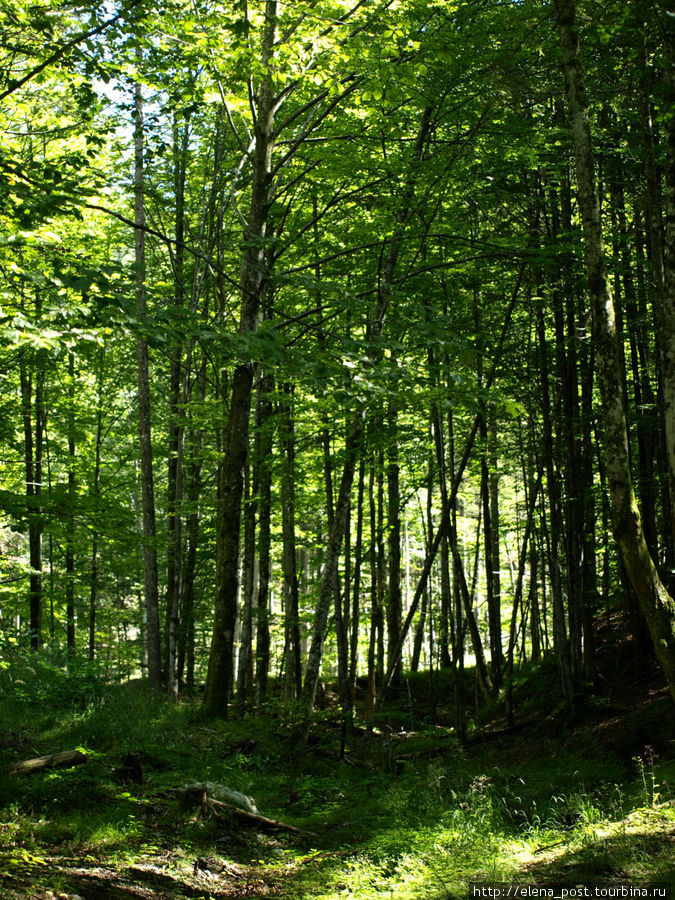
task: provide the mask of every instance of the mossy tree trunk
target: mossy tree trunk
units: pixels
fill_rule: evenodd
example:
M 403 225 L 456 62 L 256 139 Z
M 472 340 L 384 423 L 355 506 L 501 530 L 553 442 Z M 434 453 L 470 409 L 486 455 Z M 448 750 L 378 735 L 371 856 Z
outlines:
M 604 253 L 599 202 L 596 184 L 587 104 L 580 58 L 579 41 L 575 26 L 575 0 L 555 0 L 575 154 L 579 206 L 583 225 L 585 259 L 590 292 L 594 342 L 596 347 L 598 366 L 598 382 L 601 396 L 608 486 L 611 503 L 614 535 L 620 548 L 627 573 L 648 624 L 657 655 L 667 680 L 672 695 L 675 700 L 675 603 L 661 582 L 647 546 L 631 478 L 614 306 Z

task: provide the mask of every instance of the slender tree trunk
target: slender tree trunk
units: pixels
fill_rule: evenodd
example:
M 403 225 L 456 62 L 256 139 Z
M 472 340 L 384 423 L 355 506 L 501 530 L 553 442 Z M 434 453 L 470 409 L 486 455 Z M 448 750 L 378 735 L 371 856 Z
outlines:
M 181 573 L 183 541 L 182 536 L 182 521 L 180 508 L 183 490 L 183 465 L 185 429 L 182 420 L 184 413 L 181 409 L 183 373 L 183 347 L 180 337 L 170 349 L 169 432 L 167 486 L 167 565 L 166 608 L 167 656 L 166 660 L 168 689 L 170 694 L 177 696 L 179 683 L 177 665 L 180 621 Z M 174 113 L 173 133 L 175 215 L 175 249 L 173 258 L 174 280 L 174 309 L 178 313 L 183 309 L 185 292 L 184 277 L 185 183 L 186 177 L 188 130 L 188 120 L 185 116 L 181 129 L 178 113 Z
M 394 650 L 401 627 L 402 615 L 401 573 L 401 532 L 399 466 L 398 455 L 397 411 L 392 407 L 389 412 L 387 425 L 388 439 L 387 490 L 387 534 L 388 568 L 387 627 L 387 645 L 390 650 Z M 393 672 L 392 687 L 399 688 L 402 669 L 402 660 L 399 655 L 399 660 L 389 661 L 389 665 Z
M 514 715 L 513 702 L 513 682 L 514 654 L 517 637 L 517 626 L 518 612 L 522 601 L 523 587 L 528 554 L 528 544 L 533 523 L 540 483 L 538 479 L 530 490 L 526 515 L 525 529 L 520 550 L 517 577 L 515 587 L 511 619 L 510 623 L 506 670 L 505 674 L 506 690 L 505 704 L 508 725 L 512 728 Z
M 26 497 L 29 516 L 29 562 L 30 566 L 29 587 L 29 616 L 31 649 L 36 650 L 42 646 L 42 538 L 41 511 L 42 463 L 41 459 L 42 437 L 42 423 L 37 398 L 42 392 L 36 389 L 35 435 L 33 431 L 33 401 L 32 378 L 23 359 L 20 366 L 26 484 Z M 35 374 L 39 384 L 42 375 L 38 370 Z
M 660 189 L 660 176 L 657 170 L 652 112 L 647 83 L 647 49 L 643 26 L 638 37 L 639 102 L 643 139 L 647 208 L 654 290 L 654 310 L 655 332 L 663 399 L 664 430 L 668 473 L 669 492 L 671 500 L 670 519 L 670 538 L 667 556 L 671 560 L 675 560 L 675 451 L 675 296 L 672 272 L 666 275 L 664 264 L 664 249 Z M 672 116 L 666 116 L 666 168 L 667 216 L 674 212 L 673 136 Z M 666 17 L 665 27 L 666 69 L 672 69 L 672 59 L 668 59 L 667 38 L 673 27 L 667 20 L 672 17 L 672 13 Z M 666 232 L 666 244 L 672 240 L 672 222 L 669 218 L 670 238 Z M 672 267 L 672 259 L 669 251 L 667 264 Z M 672 70 L 667 75 L 672 84 Z M 666 97 L 670 87 L 666 80 Z M 638 18 L 643 14 L 638 7 Z
M 248 460 L 245 469 L 245 490 L 243 576 L 243 595 L 237 676 L 237 705 L 240 716 L 244 714 L 247 704 L 247 700 L 251 693 L 253 670 L 252 666 L 253 606 L 253 597 L 255 589 L 255 546 L 257 501 L 255 489 L 257 485 L 257 476 L 251 476 L 251 468 L 258 466 L 258 460 Z
M 556 339 L 557 374 L 561 392 L 560 426 L 560 458 L 562 462 L 564 491 L 564 521 L 563 536 L 569 632 L 569 664 L 575 694 L 583 688 L 581 660 L 582 644 L 584 494 L 583 474 L 581 468 L 581 443 L 582 431 L 579 413 L 579 362 L 577 352 L 577 329 L 575 303 L 576 286 L 572 278 L 572 260 L 569 253 L 561 253 L 561 281 L 553 291 Z M 560 207 L 560 235 L 568 241 L 572 230 L 572 202 L 569 165 L 565 165 L 561 174 Z M 560 119 L 565 121 L 562 109 Z
M 487 446 L 488 438 L 487 425 L 485 419 L 485 410 L 481 414 L 481 424 L 480 429 L 482 442 L 481 453 L 481 494 L 482 514 L 484 526 L 484 551 L 487 616 L 490 652 L 490 668 L 492 680 L 497 691 L 501 682 L 502 672 L 501 611 L 497 609 L 494 588 L 494 562 L 492 556 L 494 545 L 492 515 L 492 507 L 490 501 L 490 476 L 488 462 L 488 451 Z
M 675 537 L 675 486 L 674 482 L 675 438 L 675 124 L 672 113 L 675 105 L 675 17 L 667 2 L 661 2 L 662 13 L 665 85 L 663 109 L 671 114 L 665 116 L 664 126 L 666 139 L 665 194 L 666 218 L 664 267 L 664 300 L 662 314 L 669 326 L 664 334 L 663 349 L 664 380 L 669 386 L 665 399 L 667 407 L 666 426 L 666 445 L 668 450 L 670 485 L 670 514 L 671 536 Z M 671 545 L 671 552 L 666 561 L 671 568 L 671 594 L 675 581 L 672 571 L 675 567 L 675 550 Z
M 273 438 L 271 423 L 271 403 L 269 396 L 273 389 L 273 378 L 266 373 L 259 381 L 256 409 L 256 456 L 259 461 L 259 527 L 258 531 L 259 561 L 258 588 L 256 619 L 256 699 L 259 704 L 266 700 L 270 657 L 269 601 L 271 526 L 271 457 Z
M 548 555 L 550 582 L 552 595 L 554 648 L 560 671 L 564 697 L 572 707 L 574 703 L 574 684 L 571 667 L 562 588 L 562 576 L 560 568 L 561 539 L 562 529 L 560 489 L 558 475 L 555 465 L 549 377 L 549 368 L 543 310 L 539 312 L 538 327 L 538 334 L 541 357 L 541 373 L 543 428 L 543 449 L 546 473 L 546 482 L 549 504 L 549 550 Z
M 637 298 L 630 255 L 623 183 L 623 170 L 619 169 L 616 180 L 612 185 L 612 199 L 617 219 L 618 261 L 617 269 L 622 273 L 621 284 L 625 308 L 625 318 L 629 341 L 638 455 L 638 481 L 637 486 L 646 540 L 653 558 L 658 559 L 658 530 L 656 510 L 656 482 L 654 470 L 655 436 L 653 423 L 656 400 L 651 382 L 648 340 L 643 322 L 638 310 Z
M 622 396 L 613 300 L 606 267 L 587 106 L 579 53 L 579 42 L 575 27 L 575 0 L 556 0 L 556 4 L 566 86 L 574 142 L 579 203 L 583 223 L 584 247 L 592 310 L 594 339 L 598 358 L 598 379 L 602 404 L 607 472 L 615 537 L 619 545 L 627 572 L 648 623 L 653 642 L 672 695 L 675 700 L 675 603 L 661 582 L 648 550 L 633 489 L 629 464 L 625 413 Z
M 185 561 L 181 587 L 180 607 L 181 611 L 177 657 L 177 680 L 180 688 L 184 678 L 185 687 L 189 696 L 194 696 L 195 640 L 195 579 L 197 567 L 197 555 L 200 536 L 200 500 L 202 484 L 203 452 L 204 437 L 203 430 L 193 418 L 189 433 L 191 437 L 190 448 L 190 460 L 185 472 L 186 527 L 184 556 Z M 207 358 L 204 354 L 197 370 L 196 377 L 197 398 L 199 403 L 203 403 L 206 393 L 206 370 Z
M 490 560 L 492 568 L 490 578 L 492 585 L 491 644 L 492 676 L 497 690 L 502 682 L 502 672 L 504 664 L 502 642 L 500 547 L 499 486 L 499 479 L 497 443 L 498 438 L 496 413 L 493 407 L 488 414 L 488 448 L 487 457 L 489 466 L 488 479 L 488 489 L 490 513 L 490 537 L 491 541 Z
M 359 468 L 356 520 L 356 539 L 354 561 L 352 607 L 350 645 L 349 678 L 352 691 L 355 684 L 357 672 L 360 613 L 361 577 L 363 554 L 363 513 L 365 470 L 365 459 L 362 455 Z
M 92 535 L 91 554 L 91 567 L 89 605 L 89 659 L 93 661 L 95 657 L 96 641 L 96 620 L 98 601 L 99 575 L 99 561 L 98 557 L 99 547 L 99 532 L 98 528 L 99 514 L 101 462 L 101 456 L 103 432 L 103 396 L 105 348 L 101 347 L 97 377 L 97 397 L 95 457 L 91 496 L 95 519 Z
M 460 578 L 458 569 L 453 554 L 453 577 L 452 586 L 453 608 L 452 636 L 454 687 L 455 725 L 460 741 L 466 737 L 466 703 L 464 673 L 465 644 L 464 639 L 464 618 L 462 612 L 462 601 L 459 583 Z M 455 480 L 455 451 L 454 418 L 451 408 L 447 415 L 447 425 L 448 459 L 447 470 L 449 474 L 452 500 L 449 511 L 449 530 L 457 534 L 457 510 Z M 446 384 L 450 376 L 448 361 L 446 359 L 445 372 Z
M 376 493 L 377 499 L 376 554 L 376 564 L 377 568 L 376 583 L 377 589 L 375 611 L 376 635 L 376 685 L 381 685 L 385 671 L 385 607 L 386 585 L 386 560 L 384 534 L 384 452 L 381 447 L 376 454 Z
M 334 589 L 339 555 L 344 532 L 354 473 L 364 431 L 364 417 L 362 412 L 354 417 L 346 439 L 344 464 L 332 527 L 329 534 L 319 595 L 316 608 L 311 642 L 309 649 L 302 694 L 302 702 L 308 712 L 313 708 L 320 672 L 323 645 L 331 602 L 335 595 Z
M 473 597 L 467 585 L 463 562 L 459 549 L 456 527 L 453 522 L 450 527 L 449 541 L 459 581 L 459 588 L 463 605 L 464 615 L 469 631 L 476 662 L 476 673 L 480 690 L 486 702 L 490 701 L 494 694 L 494 687 L 486 661 L 478 624 L 473 607 Z
M 70 351 L 68 363 L 68 388 L 69 398 L 68 421 L 68 455 L 69 459 L 68 478 L 68 512 L 65 567 L 66 571 L 66 583 L 65 587 L 67 628 L 67 645 L 69 658 L 74 656 L 76 650 L 75 627 L 75 510 L 77 485 L 75 468 L 76 462 L 75 421 L 75 377 L 74 354 Z
M 286 693 L 287 699 L 298 699 L 301 691 L 301 669 L 299 615 L 299 592 L 297 572 L 296 530 L 295 515 L 295 433 L 292 386 L 286 382 L 281 389 L 283 399 L 280 403 L 280 445 L 282 456 L 281 491 L 282 505 L 283 571 L 283 585 L 285 605 L 284 639 L 285 657 Z
M 181 681 L 185 670 L 185 685 L 188 696 L 194 695 L 195 641 L 195 580 L 200 528 L 199 502 L 201 490 L 201 481 L 202 459 L 198 457 L 187 467 L 186 492 L 187 507 L 188 511 L 186 521 L 186 545 L 184 575 L 182 582 L 180 639 L 177 666 L 177 678 Z M 195 451 L 199 454 L 201 447 L 201 438 Z
M 213 715 L 226 716 L 233 675 L 234 632 L 237 609 L 240 529 L 243 488 L 243 472 L 248 450 L 249 418 L 255 364 L 248 360 L 239 363 L 235 368 L 229 406 L 225 454 L 221 469 L 217 535 L 215 609 L 213 632 L 204 702 L 205 709 Z M 240 282 L 242 300 L 239 332 L 242 336 L 257 332 L 266 265 L 264 240 L 267 232 L 271 183 L 275 103 L 271 66 L 277 29 L 277 0 L 266 0 L 261 61 L 263 75 L 257 93 L 251 198 L 242 258 Z
M 369 520 L 370 530 L 369 553 L 370 583 L 370 596 L 371 600 L 369 638 L 367 657 L 367 683 L 366 696 L 364 704 L 364 719 L 368 723 L 375 705 L 377 676 L 376 667 L 376 656 L 377 636 L 379 580 L 378 549 L 378 522 L 376 502 L 376 472 L 377 458 L 374 452 L 370 460 L 369 475 Z
M 440 546 L 441 558 L 441 604 L 439 628 L 439 663 L 441 668 L 449 668 L 451 665 L 449 632 L 452 619 L 452 604 L 450 570 L 450 556 L 447 536 L 444 535 Z M 431 415 L 431 429 L 433 436 L 442 508 L 446 507 L 448 475 L 446 463 L 443 427 L 443 421 L 439 402 L 432 402 Z M 428 350 L 429 367 L 432 383 L 438 384 L 438 370 L 432 346 Z
M 147 342 L 139 334 L 137 345 L 139 432 L 141 473 L 141 499 L 143 523 L 143 546 L 148 678 L 151 688 L 159 689 L 161 682 L 161 665 L 157 555 L 151 432 L 149 365 Z M 135 88 L 135 127 L 134 131 L 135 163 L 134 186 L 135 212 L 136 313 L 140 324 L 147 318 L 147 300 L 145 282 L 145 239 L 143 99 L 141 82 L 137 82 Z M 142 66 L 142 51 L 139 46 L 136 55 L 138 68 Z

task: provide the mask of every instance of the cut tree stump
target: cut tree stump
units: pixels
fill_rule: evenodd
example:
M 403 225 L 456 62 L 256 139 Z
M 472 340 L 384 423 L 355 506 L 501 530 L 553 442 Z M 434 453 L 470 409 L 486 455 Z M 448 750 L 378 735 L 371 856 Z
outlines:
M 88 758 L 86 754 L 79 750 L 69 750 L 55 753 L 32 759 L 22 761 L 14 764 L 8 768 L 7 773 L 13 775 L 29 775 L 49 767 L 66 767 L 86 763 Z

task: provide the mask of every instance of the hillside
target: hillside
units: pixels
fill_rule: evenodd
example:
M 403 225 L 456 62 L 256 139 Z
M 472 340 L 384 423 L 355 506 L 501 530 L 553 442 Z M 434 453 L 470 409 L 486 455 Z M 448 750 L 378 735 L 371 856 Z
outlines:
M 225 721 L 205 720 L 196 704 L 159 702 L 139 682 L 110 687 L 88 683 L 99 695 L 83 697 L 83 679 L 48 679 L 46 669 L 27 668 L 14 678 L 14 699 L 4 690 L 1 753 L 3 768 L 20 759 L 77 747 L 88 753 L 85 766 L 46 769 L 31 776 L 4 776 L 1 790 L 0 868 L 3 899 L 28 900 L 81 897 L 87 900 L 266 897 L 290 898 L 467 897 L 471 881 L 583 885 L 672 882 L 675 875 L 675 762 L 672 702 L 654 665 L 637 679 L 628 664 L 617 668 L 605 694 L 589 695 L 573 723 L 558 702 L 556 669 L 547 662 L 523 675 L 516 686 L 516 723 L 507 729 L 500 709 L 482 711 L 462 747 L 444 720 L 448 677 L 421 675 L 408 679 L 408 687 L 368 731 L 361 723 L 344 740 L 339 718 L 332 706 L 330 686 L 306 736 L 291 708 L 272 704 L 260 715 Z M 298 831 L 251 822 L 183 787 L 194 782 L 216 782 L 254 797 L 259 813 Z M 602 630 L 601 661 L 620 660 L 629 649 L 621 621 L 616 618 Z M 426 704 L 433 689 L 441 725 L 431 722 Z

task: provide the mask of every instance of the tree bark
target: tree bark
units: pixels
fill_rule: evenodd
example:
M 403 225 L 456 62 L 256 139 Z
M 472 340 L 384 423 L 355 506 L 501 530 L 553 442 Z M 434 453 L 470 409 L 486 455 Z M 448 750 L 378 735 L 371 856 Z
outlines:
M 95 457 L 91 494 L 94 511 L 95 521 L 92 533 L 91 556 L 91 567 L 89 601 L 89 659 L 93 661 L 95 657 L 96 641 L 96 622 L 98 599 L 99 577 L 99 561 L 98 557 L 99 537 L 98 523 L 100 492 L 101 456 L 103 433 L 103 415 L 102 398 L 104 378 L 104 370 L 105 350 L 102 346 L 99 356 L 99 369 L 97 375 L 97 399 L 96 422 Z
M 255 364 L 250 360 L 242 360 L 235 368 L 230 399 L 225 454 L 221 467 L 216 556 L 216 580 L 214 624 L 203 707 L 212 715 L 226 716 L 233 675 L 234 631 L 237 609 L 239 550 L 243 487 L 243 471 L 248 451 L 249 419 Z M 250 207 L 245 231 L 240 280 L 241 302 L 239 335 L 249 335 L 257 332 L 266 265 L 265 248 L 270 200 L 275 104 L 271 66 L 277 29 L 277 0 L 266 0 L 261 59 L 263 75 L 258 89 L 254 123 L 255 139 Z
M 76 493 L 77 486 L 75 469 L 76 461 L 75 420 L 75 377 L 74 354 L 70 351 L 68 362 L 68 389 L 69 397 L 68 420 L 68 506 L 65 567 L 66 571 L 66 583 L 65 587 L 66 603 L 66 616 L 67 646 L 69 658 L 74 656 L 76 650 L 75 627 L 75 515 Z
M 259 565 L 256 622 L 256 699 L 259 704 L 266 700 L 268 676 L 270 665 L 269 596 L 271 528 L 271 461 L 272 443 L 271 404 L 269 395 L 273 389 L 273 380 L 271 375 L 265 375 L 259 380 L 256 410 L 256 455 L 259 461 L 259 508 L 258 553 Z
M 350 644 L 349 679 L 352 690 L 356 680 L 358 660 L 358 649 L 360 613 L 361 579 L 363 552 L 363 515 L 365 468 L 365 460 L 362 455 L 359 467 L 356 520 L 356 539 L 354 563 L 351 625 Z
M 28 512 L 29 538 L 29 617 L 31 650 L 38 650 L 42 644 L 42 535 L 41 512 L 42 460 L 42 424 L 41 405 L 38 400 L 42 393 L 41 388 L 36 388 L 35 417 L 35 435 L 33 431 L 33 401 L 32 378 L 23 359 L 20 365 L 21 392 L 23 421 L 26 497 Z M 39 384 L 43 375 L 37 369 L 36 378 Z
M 183 414 L 181 410 L 183 373 L 183 342 L 179 337 L 170 349 L 169 428 L 167 486 L 167 583 L 166 587 L 167 645 L 166 661 L 169 694 L 177 696 L 179 683 L 177 668 L 180 620 L 180 606 L 182 571 L 182 521 L 180 508 L 183 490 L 183 463 L 185 430 L 182 420 Z M 184 284 L 185 191 L 188 132 L 188 120 L 186 115 L 181 128 L 178 113 L 174 111 L 173 132 L 173 148 L 175 211 L 175 249 L 173 257 L 174 292 L 174 309 L 178 312 L 183 308 L 185 291 Z
M 652 111 L 647 84 L 647 49 L 643 22 L 637 22 L 640 29 L 638 40 L 639 105 L 642 128 L 647 207 L 647 222 L 649 229 L 653 278 L 655 332 L 663 399 L 664 431 L 668 472 L 669 493 L 671 498 L 670 521 L 670 538 L 667 556 L 670 561 L 675 560 L 675 304 L 672 271 L 667 276 L 665 268 L 659 173 L 657 169 Z M 668 247 L 668 267 L 672 267 L 672 215 L 675 211 L 673 144 L 672 104 L 663 108 L 672 114 L 665 116 L 666 140 L 666 197 L 668 224 L 671 234 L 665 233 Z M 672 86 L 672 59 L 669 59 L 668 36 L 672 31 L 672 12 L 664 21 L 666 84 L 666 98 L 673 99 Z
M 312 636 L 308 656 L 302 693 L 302 703 L 308 713 L 313 709 L 320 673 L 322 653 L 331 601 L 335 595 L 334 589 L 338 562 L 351 494 L 351 490 L 357 459 L 364 433 L 364 411 L 360 411 L 354 418 L 346 438 L 345 459 L 332 526 L 329 534 L 319 595 L 315 612 Z
M 244 547 L 243 562 L 243 596 L 237 676 L 237 706 L 240 716 L 246 712 L 247 700 L 251 693 L 253 669 L 252 665 L 253 611 L 253 597 L 255 589 L 255 550 L 257 499 L 256 495 L 257 475 L 251 475 L 251 468 L 258 466 L 258 460 L 247 460 L 245 475 Z
M 629 463 L 625 413 L 621 388 L 614 306 L 606 267 L 587 106 L 580 58 L 579 41 L 575 26 L 575 0 L 556 0 L 563 65 L 575 152 L 578 194 L 583 226 L 585 259 L 591 302 L 594 338 L 598 361 L 598 379 L 602 404 L 607 474 L 612 511 L 614 535 L 620 548 L 628 576 L 635 591 L 648 624 L 656 652 L 672 695 L 675 700 L 675 603 L 662 584 L 648 550 L 632 483 Z
M 401 535 L 400 496 L 397 421 L 397 410 L 392 407 L 389 412 L 387 425 L 388 437 L 387 490 L 387 535 L 388 569 L 387 624 L 387 646 L 393 652 L 400 631 L 402 618 L 401 569 Z M 392 671 L 392 687 L 399 688 L 402 671 L 402 660 L 399 654 L 399 660 L 387 660 Z
M 675 539 L 675 328 L 675 123 L 672 112 L 675 107 L 675 17 L 666 2 L 661 3 L 664 44 L 664 59 L 665 87 L 663 108 L 666 113 L 664 125 L 666 142 L 665 191 L 666 221 L 664 264 L 664 316 L 668 326 L 663 342 L 664 380 L 668 383 L 666 429 L 666 445 L 668 450 L 671 506 L 670 511 L 671 536 Z M 671 568 L 675 568 L 675 549 L 671 546 L 671 552 L 667 561 Z
M 283 399 L 280 403 L 280 445 L 282 457 L 281 490 L 282 503 L 283 585 L 285 606 L 284 637 L 285 658 L 284 662 L 286 682 L 285 689 L 287 699 L 298 699 L 301 691 L 301 673 L 299 611 L 299 593 L 297 569 L 295 507 L 295 435 L 292 386 L 286 382 L 282 387 Z
M 143 528 L 144 590 L 145 598 L 148 678 L 151 688 L 158 689 L 161 683 L 161 662 L 156 537 L 151 431 L 149 367 L 147 342 L 140 333 L 137 340 L 139 431 L 141 474 L 141 497 Z M 143 99 L 141 82 L 135 84 L 135 117 L 134 140 L 135 153 L 134 184 L 135 261 L 136 271 L 136 310 L 139 323 L 142 328 L 147 316 L 147 299 L 145 283 L 145 216 L 144 193 L 144 144 Z M 142 51 L 139 45 L 136 54 L 138 68 L 142 66 Z
M 86 754 L 81 751 L 77 750 L 63 751 L 44 756 L 22 761 L 14 764 L 7 769 L 8 774 L 19 775 L 24 775 L 33 774 L 49 767 L 70 766 L 86 763 L 88 758 Z

